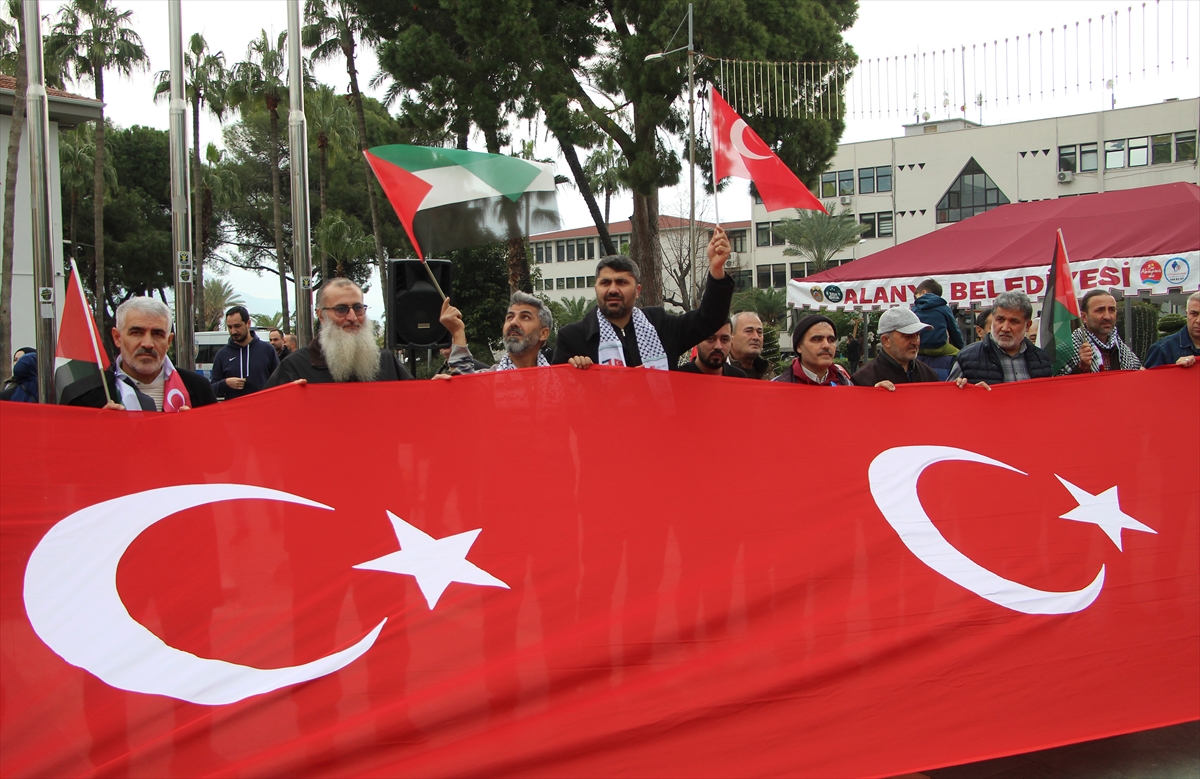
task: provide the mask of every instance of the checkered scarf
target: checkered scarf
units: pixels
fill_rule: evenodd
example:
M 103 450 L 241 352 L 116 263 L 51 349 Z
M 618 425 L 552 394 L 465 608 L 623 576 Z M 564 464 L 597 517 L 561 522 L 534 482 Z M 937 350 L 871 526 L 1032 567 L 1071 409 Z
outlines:
M 1119 366 L 1119 370 L 1137 370 L 1141 368 L 1140 361 L 1134 352 L 1120 339 L 1117 327 L 1115 325 L 1107 342 L 1101 340 L 1085 326 L 1081 325 L 1072 333 L 1073 349 L 1073 354 L 1065 367 L 1064 372 L 1074 372 L 1080 363 L 1079 356 L 1079 351 L 1083 344 L 1085 338 L 1091 342 L 1094 354 L 1091 364 L 1090 372 L 1101 372 L 1104 368 L 1103 356 L 1098 351 L 1102 349 L 1107 351 L 1116 348 Z
M 511 359 L 507 351 L 494 368 L 495 371 L 501 371 L 518 369 Z M 547 367 L 551 364 L 539 350 L 537 360 L 537 367 Z
M 660 370 L 669 370 L 668 359 L 657 332 L 639 308 L 633 308 L 631 320 L 634 327 L 636 341 L 642 358 L 643 367 Z M 600 341 L 598 355 L 600 364 L 626 365 L 623 346 L 610 322 L 597 307 L 596 314 L 599 324 Z

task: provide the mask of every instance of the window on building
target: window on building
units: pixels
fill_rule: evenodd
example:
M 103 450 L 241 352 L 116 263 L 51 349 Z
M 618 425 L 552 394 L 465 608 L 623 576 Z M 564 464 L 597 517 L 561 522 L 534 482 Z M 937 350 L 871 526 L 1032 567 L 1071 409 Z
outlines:
M 761 196 L 756 189 L 752 191 L 752 197 L 754 204 L 758 205 L 762 205 L 763 202 Z
M 585 257 L 587 241 L 583 239 L 581 239 L 576 242 L 576 258 L 582 261 Z
M 936 222 L 940 224 L 953 223 L 1010 202 L 1004 194 L 972 157 L 960 174 L 938 203 L 936 211 Z
M 1105 141 L 1105 169 L 1117 169 L 1125 167 L 1125 140 Z
M 747 230 L 732 230 L 727 232 L 727 236 L 731 247 L 731 252 L 746 252 L 746 246 Z
M 826 198 L 837 197 L 837 174 L 833 172 L 828 172 L 821 175 L 821 197 Z
M 757 275 L 757 287 L 760 289 L 768 289 L 771 285 L 771 265 L 760 265 L 756 267 Z
M 575 284 L 576 280 L 575 277 L 567 277 L 565 280 L 565 285 L 567 289 L 574 289 L 576 285 Z
M 877 236 L 881 238 L 893 236 L 893 231 L 894 215 L 890 212 L 882 212 L 877 215 L 876 225 L 877 229 Z
M 875 192 L 875 168 L 863 168 L 859 169 L 859 194 L 871 194 Z
M 566 258 L 566 246 L 564 241 L 556 241 L 556 258 L 558 262 L 564 262 Z
M 1097 143 L 1079 144 L 1079 172 L 1092 172 L 1096 171 L 1098 167 Z
M 749 269 L 740 269 L 732 272 L 733 279 L 735 284 L 735 291 L 740 292 L 751 288 L 753 284 L 753 272 Z
M 597 239 L 589 239 L 587 243 L 587 256 L 588 260 L 595 259 L 596 254 L 596 249 Z
M 1059 146 L 1059 154 L 1058 171 L 1077 172 L 1076 145 Z
M 892 170 L 891 166 L 882 166 L 876 168 L 876 192 L 892 192 Z
M 771 245 L 771 228 L 770 223 L 758 223 L 756 226 L 756 246 L 763 247 Z
M 544 250 L 542 245 L 538 244 L 536 247 L 535 258 L 536 256 L 535 262 L 539 264 L 544 263 Z
M 625 234 L 620 236 L 619 235 L 618 247 L 618 251 L 620 254 L 620 250 L 629 245 L 630 241 L 629 235 Z
M 1129 167 L 1147 166 L 1148 162 L 1148 138 L 1146 137 L 1128 139 L 1128 163 Z
M 1165 134 L 1163 135 L 1157 135 L 1152 137 L 1152 164 L 1160 164 L 1172 162 L 1172 134 Z
M 587 277 L 581 276 L 576 278 L 576 286 L 581 289 L 586 288 L 585 282 Z
M 1195 131 L 1188 132 L 1180 132 L 1175 135 L 1176 142 L 1175 146 L 1176 150 L 1175 157 L 1175 162 L 1189 161 L 1197 159 L 1197 135 Z
M 533 286 L 535 291 L 540 291 L 543 287 L 543 280 L 539 278 L 533 279 Z
M 838 195 L 854 195 L 854 170 L 838 171 Z
M 559 278 L 555 280 L 555 288 L 559 290 L 565 289 L 565 278 Z
M 771 265 L 772 273 L 772 286 L 775 288 L 782 288 L 786 287 L 787 277 L 787 266 L 783 263 Z
M 586 281 L 585 288 L 591 288 L 595 286 L 595 276 L 587 276 Z
M 808 264 L 805 262 L 794 262 L 790 264 L 790 278 L 794 279 L 807 277 L 808 273 Z
M 776 228 L 779 224 L 779 222 L 771 222 L 772 238 L 772 246 L 778 246 L 785 245 L 786 242 L 782 235 L 777 234 Z
M 859 219 L 860 223 L 866 227 L 861 236 L 864 239 L 871 239 L 876 237 L 876 215 L 873 213 L 861 214 Z

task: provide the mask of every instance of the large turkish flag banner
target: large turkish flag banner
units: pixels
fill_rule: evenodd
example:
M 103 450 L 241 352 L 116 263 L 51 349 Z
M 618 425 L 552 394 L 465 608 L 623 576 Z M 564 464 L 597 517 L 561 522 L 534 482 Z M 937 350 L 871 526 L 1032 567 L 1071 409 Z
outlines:
M 286 387 L 175 416 L 2 404 L 0 555 L 0 773 L 5 776 L 894 775 L 1200 718 L 1200 496 L 1197 485 L 1200 371 L 1173 367 L 958 390 L 950 384 L 833 389 L 625 369 L 556 367 L 424 382 Z

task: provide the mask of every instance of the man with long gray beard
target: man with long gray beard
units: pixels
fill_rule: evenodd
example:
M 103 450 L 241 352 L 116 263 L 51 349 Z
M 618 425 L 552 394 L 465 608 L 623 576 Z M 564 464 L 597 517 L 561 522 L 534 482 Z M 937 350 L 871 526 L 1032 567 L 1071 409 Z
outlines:
M 393 353 L 377 346 L 370 320 L 367 315 L 361 288 L 349 279 L 333 278 L 317 291 L 316 302 L 320 331 L 310 344 L 288 356 L 270 378 L 265 388 L 300 380 L 310 383 L 361 382 L 407 380 L 412 378 Z
M 480 372 L 510 370 L 520 368 L 549 366 L 549 362 L 541 352 L 553 326 L 552 314 L 543 302 L 535 296 L 519 291 L 512 294 L 503 329 L 503 342 L 506 355 L 494 366 L 481 369 L 473 358 L 468 347 L 461 312 L 446 299 L 443 304 L 440 322 L 452 335 L 452 347 L 447 361 L 451 374 L 463 374 Z M 448 374 L 440 374 L 434 378 L 449 378 Z

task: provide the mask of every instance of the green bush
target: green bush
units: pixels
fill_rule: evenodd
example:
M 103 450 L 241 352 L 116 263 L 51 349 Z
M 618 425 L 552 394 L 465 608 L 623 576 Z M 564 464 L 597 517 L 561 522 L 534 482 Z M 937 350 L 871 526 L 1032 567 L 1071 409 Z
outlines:
M 1159 319 L 1157 325 L 1157 329 L 1163 336 L 1170 335 L 1177 332 L 1185 326 L 1186 322 L 1186 316 L 1182 314 L 1174 313 L 1162 315 Z

